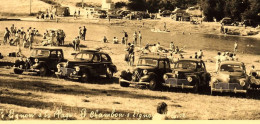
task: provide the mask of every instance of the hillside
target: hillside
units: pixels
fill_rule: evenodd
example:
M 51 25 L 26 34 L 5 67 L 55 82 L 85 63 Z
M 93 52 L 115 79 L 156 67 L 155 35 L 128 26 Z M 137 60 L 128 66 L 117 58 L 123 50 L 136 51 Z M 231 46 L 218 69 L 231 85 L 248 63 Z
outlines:
M 22 15 L 29 14 L 30 10 L 30 0 L 7 0 L 9 1 L 5 0 L 6 1 L 2 0 L 0 6 L 1 10 L 0 8 L 0 13 L 4 14 L 5 15 L 11 14 Z M 36 13 L 36 12 L 45 10 L 51 6 L 51 5 L 48 4 L 38 0 L 33 0 L 32 3 L 32 10 L 31 8 L 32 13 Z

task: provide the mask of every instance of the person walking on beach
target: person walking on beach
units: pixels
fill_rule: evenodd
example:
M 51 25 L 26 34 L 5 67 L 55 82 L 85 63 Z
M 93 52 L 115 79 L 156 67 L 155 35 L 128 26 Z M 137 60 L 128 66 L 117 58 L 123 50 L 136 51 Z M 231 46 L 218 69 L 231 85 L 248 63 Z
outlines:
M 166 21 L 165 23 L 164 21 L 164 31 L 167 31 Z
M 78 35 L 81 40 L 82 37 L 82 33 L 83 35 L 82 30 L 80 26 L 79 29 Z
M 198 58 L 201 59 L 203 59 L 201 58 L 205 55 L 203 55 L 203 51 L 201 50 L 199 50 L 198 54 Z
M 103 41 L 105 43 L 109 42 L 108 41 L 106 37 L 107 36 L 104 36 Z
M 140 30 L 138 35 L 139 39 L 139 45 L 141 48 L 142 36 L 141 31 Z
M 80 51 L 80 36 L 78 36 L 76 40 L 76 49 L 75 47 L 76 51 Z
M 126 32 L 123 30 L 124 35 L 125 39 L 125 45 L 129 44 L 128 43 L 128 36 L 127 32 Z
M 234 44 L 234 53 L 237 52 L 238 47 L 237 40 Z
M 80 8 L 78 11 L 78 17 L 80 17 Z
M 215 56 L 216 62 L 216 73 L 218 69 L 221 61 L 222 56 L 221 58 L 221 52 L 218 52 L 216 58 Z
M 4 35 L 4 39 L 3 43 L 6 44 L 8 41 L 10 36 L 10 32 L 6 26 Z
M 85 26 L 83 26 L 83 33 L 82 35 L 83 37 L 84 42 L 86 37 L 86 32 L 87 30 Z
M 133 44 L 135 44 L 136 46 L 137 42 L 137 35 L 136 30 L 133 35 Z

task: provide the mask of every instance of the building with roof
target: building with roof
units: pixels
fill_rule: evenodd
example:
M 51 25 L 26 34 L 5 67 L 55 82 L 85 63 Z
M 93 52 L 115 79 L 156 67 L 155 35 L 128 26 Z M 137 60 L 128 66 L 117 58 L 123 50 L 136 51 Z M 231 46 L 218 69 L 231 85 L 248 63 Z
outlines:
M 112 3 L 112 0 L 102 0 L 102 8 L 101 6 L 102 10 L 114 10 L 115 9 L 115 5 L 113 1 Z

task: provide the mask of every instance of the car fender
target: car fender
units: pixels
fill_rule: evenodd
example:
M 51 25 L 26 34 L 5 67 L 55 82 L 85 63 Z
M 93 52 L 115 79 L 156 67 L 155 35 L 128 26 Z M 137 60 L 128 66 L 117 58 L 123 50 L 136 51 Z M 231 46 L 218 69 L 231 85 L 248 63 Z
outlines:
M 80 72 L 79 70 L 78 75 L 81 75 L 85 72 L 89 74 L 90 76 L 91 74 L 91 70 L 87 67 L 89 66 L 79 66 L 80 68 Z
M 158 80 L 158 78 L 157 74 L 156 74 L 153 72 L 149 72 L 148 75 L 148 81 L 151 81 L 153 79 Z
M 47 67 L 45 68 L 49 69 L 48 65 L 43 61 L 39 61 L 39 63 L 34 65 L 33 68 L 35 69 L 39 69 L 41 67 Z

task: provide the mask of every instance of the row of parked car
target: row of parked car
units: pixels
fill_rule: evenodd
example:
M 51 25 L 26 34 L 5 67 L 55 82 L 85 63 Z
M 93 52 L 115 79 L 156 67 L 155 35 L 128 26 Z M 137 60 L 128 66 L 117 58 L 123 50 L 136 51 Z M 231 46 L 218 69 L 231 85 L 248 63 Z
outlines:
M 131 84 L 147 86 L 150 90 L 159 90 L 164 87 L 186 89 L 191 89 L 195 92 L 203 91 L 207 89 L 211 89 L 211 93 L 222 92 L 247 93 L 248 90 L 254 88 L 260 88 L 260 71 L 257 71 L 250 76 L 247 75 L 244 63 L 236 61 L 226 61 L 221 63 L 218 69 L 217 76 L 213 77 L 207 71 L 204 61 L 199 59 L 184 59 L 178 60 L 173 68 L 171 68 L 170 61 L 167 56 L 146 54 L 139 57 L 139 59 L 137 64 L 133 71 L 125 70 L 121 72 L 119 84 L 123 87 L 129 87 Z M 51 74 L 55 74 L 59 77 L 64 78 L 76 79 L 82 82 L 89 82 L 94 77 L 104 75 L 109 79 L 113 78 L 113 74 L 117 72 L 117 67 L 113 64 L 110 56 L 106 53 L 96 50 L 83 50 L 80 52 L 72 54 L 74 56 L 74 60 L 69 61 L 64 58 L 63 51 L 61 48 L 49 48 L 44 47 L 33 49 L 30 57 L 22 59 L 16 60 L 14 68 L 14 74 L 21 74 L 25 71 L 34 72 L 42 76 L 46 76 Z

